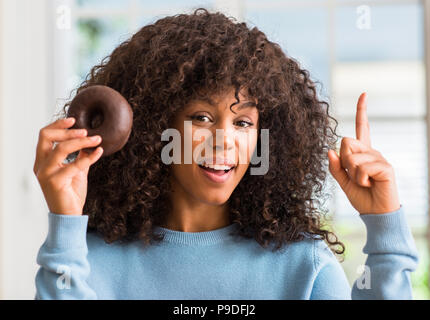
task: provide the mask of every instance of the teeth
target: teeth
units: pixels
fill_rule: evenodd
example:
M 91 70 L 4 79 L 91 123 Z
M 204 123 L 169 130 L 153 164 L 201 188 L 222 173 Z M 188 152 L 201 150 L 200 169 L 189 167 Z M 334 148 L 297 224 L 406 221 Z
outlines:
M 202 163 L 202 166 L 216 170 L 230 170 L 231 168 L 230 166 L 222 165 L 212 164 L 208 164 L 204 163 L 203 165 Z

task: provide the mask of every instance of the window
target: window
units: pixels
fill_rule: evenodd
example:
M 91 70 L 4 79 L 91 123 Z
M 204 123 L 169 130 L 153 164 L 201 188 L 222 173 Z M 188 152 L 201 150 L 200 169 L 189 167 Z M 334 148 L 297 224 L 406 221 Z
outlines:
M 286 53 L 300 61 L 302 66 L 310 71 L 314 79 L 323 84 L 319 94 L 331 103 L 332 111 L 339 122 L 338 134 L 355 138 L 355 115 L 358 96 L 365 90 L 368 94 L 368 114 L 373 148 L 381 152 L 395 169 L 399 195 L 420 253 L 421 262 L 418 270 L 413 274 L 414 298 L 428 299 L 428 246 L 425 236 L 428 214 L 428 181 L 426 127 L 426 114 L 423 7 L 420 1 L 363 1 L 273 1 L 268 4 L 252 0 L 246 2 L 246 21 L 250 21 L 271 37 L 272 41 L 279 42 Z M 335 180 L 331 177 L 330 188 L 334 188 L 334 196 L 331 204 L 334 229 L 346 246 L 345 260 L 342 264 L 351 283 L 358 277 L 357 267 L 365 262 L 365 255 L 361 253 L 366 239 L 366 230 L 357 213 Z
M 426 118 L 426 67 L 425 54 L 423 0 L 397 1 L 310 0 L 302 1 L 286 0 L 260 1 L 256 0 L 208 1 L 165 1 L 158 3 L 141 0 L 69 0 L 72 10 L 73 54 L 69 55 L 69 62 L 74 58 L 72 71 L 66 79 L 68 93 L 81 82 L 92 66 L 98 63 L 118 45 L 141 27 L 166 15 L 189 12 L 198 7 L 232 9 L 237 18 L 265 32 L 271 41 L 278 42 L 288 55 L 299 61 L 303 67 L 309 70 L 313 79 L 320 84 L 320 97 L 330 102 L 332 112 L 339 122 L 338 134 L 355 138 L 355 116 L 356 104 L 359 94 L 364 91 L 368 92 L 368 113 L 373 147 L 381 152 L 395 169 L 400 199 L 413 232 L 420 254 L 420 266 L 412 276 L 415 299 L 430 299 L 428 272 L 429 267 L 428 244 L 425 235 L 428 223 L 428 148 Z M 330 206 L 334 224 L 334 230 L 347 247 L 343 266 L 351 283 L 358 277 L 357 267 L 364 263 L 365 256 L 361 252 L 365 242 L 365 229 L 356 212 L 333 178 L 329 184 L 334 191 Z

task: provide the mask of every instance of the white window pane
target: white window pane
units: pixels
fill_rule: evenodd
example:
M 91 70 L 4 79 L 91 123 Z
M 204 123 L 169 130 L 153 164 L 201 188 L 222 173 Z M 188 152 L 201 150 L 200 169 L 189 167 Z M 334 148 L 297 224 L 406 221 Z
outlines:
M 212 8 L 214 4 L 215 0 L 183 0 L 179 1 L 175 0 L 165 0 L 156 2 L 149 0 L 137 0 L 137 2 L 140 6 L 140 7 L 144 9 L 148 8 L 152 9 L 159 8 L 172 8 L 175 10 L 191 9 L 195 8 L 195 9 L 200 7 L 208 9 Z
M 246 2 L 246 6 L 251 7 L 259 7 L 257 6 L 266 7 L 270 7 L 274 6 L 279 7 L 281 6 L 286 7 L 291 7 L 310 6 L 314 4 L 323 5 L 327 3 L 327 0 L 267 0 L 263 1 L 259 0 L 247 0 Z
M 423 57 L 423 19 L 422 8 L 420 4 L 409 4 L 405 5 L 389 5 L 367 6 L 368 12 L 357 12 L 357 6 L 340 7 L 336 9 L 335 21 L 336 29 L 336 61 L 369 61 L 392 60 L 421 60 Z
M 336 115 L 346 117 L 355 117 L 357 98 L 364 91 L 368 93 L 368 116 L 374 116 L 391 117 L 412 116 L 421 117 L 425 115 L 425 67 L 423 61 L 392 61 L 368 62 L 364 61 L 358 62 L 338 62 L 333 67 L 333 105 Z
M 87 9 L 85 8 L 122 8 L 127 7 L 130 3 L 131 0 L 76 0 L 76 4 L 80 7 Z
M 155 3 L 147 0 L 138 0 L 139 11 L 138 16 L 138 28 L 132 32 L 137 32 L 140 28 L 146 25 L 154 23 L 158 20 L 167 16 L 169 16 L 184 13 L 192 14 L 194 10 L 198 8 L 205 8 L 208 10 L 212 10 L 214 6 L 214 0 L 198 0 L 176 1 L 171 0 L 163 1 L 159 3 Z
M 412 224 L 421 224 L 425 226 L 425 219 L 427 216 L 428 205 L 427 164 L 426 129 L 424 121 L 408 121 L 384 122 L 380 121 L 372 122 L 370 119 L 370 131 L 372 147 L 382 153 L 383 157 L 393 166 L 395 173 L 400 200 L 408 217 Z M 357 211 L 352 206 L 343 191 L 338 185 L 336 191 L 336 202 L 335 208 L 337 217 L 357 215 Z M 339 135 L 355 138 L 355 122 L 340 121 L 337 131 Z
M 266 34 L 269 40 L 279 44 L 287 55 L 292 57 L 299 61 L 302 67 L 310 71 L 312 79 L 321 82 L 323 86 L 321 91 L 325 94 L 330 90 L 329 85 L 329 55 L 327 25 L 328 14 L 324 8 L 308 8 L 304 9 L 288 8 L 269 9 L 259 8 L 247 8 L 245 17 L 245 21 L 251 26 L 255 26 Z
M 93 66 L 100 63 L 102 59 L 110 54 L 119 44 L 131 36 L 128 32 L 128 21 L 127 17 L 108 17 L 106 18 L 87 19 L 87 18 L 78 19 L 76 23 L 76 45 L 75 49 L 77 53 L 76 58 L 77 67 L 76 68 L 78 76 L 83 79 Z

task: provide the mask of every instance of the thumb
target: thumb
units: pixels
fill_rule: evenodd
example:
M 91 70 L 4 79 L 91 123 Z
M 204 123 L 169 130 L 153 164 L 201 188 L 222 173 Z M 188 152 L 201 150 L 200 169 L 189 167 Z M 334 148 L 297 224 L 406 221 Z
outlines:
M 341 164 L 340 159 L 336 152 L 334 150 L 330 149 L 328 152 L 329 164 L 329 169 L 331 173 L 342 189 L 346 186 L 349 181 L 349 177 L 345 170 L 341 167 Z
M 82 149 L 79 152 L 79 153 L 75 161 L 76 161 L 85 157 L 88 157 L 88 153 L 86 152 Z M 84 170 L 85 174 L 88 174 L 89 168 L 87 168 Z

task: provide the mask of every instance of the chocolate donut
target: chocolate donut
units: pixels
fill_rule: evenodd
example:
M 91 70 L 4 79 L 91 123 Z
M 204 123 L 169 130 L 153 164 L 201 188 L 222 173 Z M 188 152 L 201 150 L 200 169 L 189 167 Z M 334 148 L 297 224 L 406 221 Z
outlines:
M 102 156 L 108 156 L 118 151 L 123 148 L 127 141 L 131 132 L 133 117 L 133 113 L 129 103 L 119 92 L 107 86 L 101 85 L 94 85 L 84 89 L 75 96 L 70 105 L 67 113 L 67 117 L 74 117 L 76 121 L 74 125 L 69 129 L 85 129 L 89 132 L 87 136 L 100 135 L 102 139 L 100 146 L 104 149 Z M 89 148 L 84 148 L 83 150 L 90 153 L 99 146 Z

